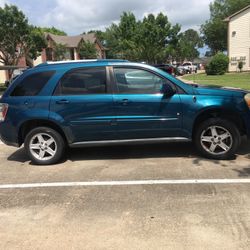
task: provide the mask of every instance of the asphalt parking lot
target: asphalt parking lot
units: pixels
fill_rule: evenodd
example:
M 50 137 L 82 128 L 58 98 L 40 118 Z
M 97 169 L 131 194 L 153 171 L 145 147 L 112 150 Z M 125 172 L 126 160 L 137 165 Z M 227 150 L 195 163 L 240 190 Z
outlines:
M 177 143 L 94 148 L 69 150 L 62 163 L 52 166 L 36 166 L 31 164 L 25 155 L 23 149 L 17 149 L 0 144 L 0 249 L 183 249 L 249 249 L 250 241 L 250 142 L 244 141 L 235 159 L 227 161 L 217 161 L 204 159 L 198 156 L 190 143 Z M 42 184 L 39 188 L 33 184 Z M 21 186 L 27 183 L 31 186 Z M 189 183 L 184 182 L 189 179 Z

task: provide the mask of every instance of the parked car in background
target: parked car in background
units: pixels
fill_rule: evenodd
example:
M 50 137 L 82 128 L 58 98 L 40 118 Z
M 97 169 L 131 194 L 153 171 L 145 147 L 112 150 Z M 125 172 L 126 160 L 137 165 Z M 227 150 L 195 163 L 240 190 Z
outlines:
M 186 72 L 182 69 L 179 69 L 179 68 L 173 65 L 169 64 L 156 64 L 158 65 L 153 65 L 153 66 L 162 70 L 166 72 L 171 75 L 176 75 L 178 76 L 186 74 L 184 73 Z
M 230 158 L 236 151 L 241 142 L 241 136 L 246 135 L 250 138 L 250 93 L 242 90 L 223 89 L 187 84 L 161 70 L 148 65 L 119 60 L 85 60 L 44 63 L 26 71 L 11 84 L 0 99 L 0 138 L 5 144 L 19 147 L 23 144 L 28 155 L 33 163 L 46 165 L 58 162 L 65 154 L 65 150 L 69 147 L 85 147 L 103 145 L 125 144 L 179 141 L 193 141 L 197 148 L 204 156 L 218 160 Z
M 197 68 L 196 64 L 195 66 L 192 62 L 188 62 L 184 63 L 180 66 L 178 67 L 179 69 L 184 71 L 185 73 L 186 74 L 197 73 L 198 68 Z
M 157 65 L 153 65 L 153 66 L 162 70 L 171 75 L 173 75 L 175 73 L 175 69 L 173 65 L 169 64 L 155 64 Z

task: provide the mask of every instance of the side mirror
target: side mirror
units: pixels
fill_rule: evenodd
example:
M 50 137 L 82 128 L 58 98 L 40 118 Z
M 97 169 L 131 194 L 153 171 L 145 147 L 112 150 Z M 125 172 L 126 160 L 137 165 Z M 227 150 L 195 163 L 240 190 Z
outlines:
M 164 83 L 161 88 L 161 93 L 165 95 L 163 96 L 170 97 L 176 94 L 176 90 L 169 84 Z

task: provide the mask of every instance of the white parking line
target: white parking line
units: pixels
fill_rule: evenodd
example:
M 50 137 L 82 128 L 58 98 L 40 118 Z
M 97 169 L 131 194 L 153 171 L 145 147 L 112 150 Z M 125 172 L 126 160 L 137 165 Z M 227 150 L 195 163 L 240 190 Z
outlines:
M 179 179 L 181 180 L 145 180 L 123 181 L 104 181 L 82 182 L 63 182 L 41 183 L 35 183 L 13 184 L 2 184 L 0 185 L 0 189 L 15 189 L 36 188 L 59 187 L 79 187 L 84 186 L 82 187 L 95 186 L 127 186 L 150 185 L 169 185 L 204 184 L 250 184 L 250 179 L 191 179 L 183 180 Z

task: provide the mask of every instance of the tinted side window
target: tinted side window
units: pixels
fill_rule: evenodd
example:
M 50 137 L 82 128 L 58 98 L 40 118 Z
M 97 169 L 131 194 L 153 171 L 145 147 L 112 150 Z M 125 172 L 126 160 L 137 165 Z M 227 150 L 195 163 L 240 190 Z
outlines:
M 55 92 L 55 95 L 73 95 L 96 94 L 101 94 L 106 93 L 106 72 L 105 68 L 82 68 L 80 69 L 73 70 L 71 71 L 66 73 L 59 82 Z
M 132 68 L 114 68 L 114 73 L 119 93 L 124 94 L 149 94 L 160 93 L 161 88 L 163 83 L 165 83 L 164 79 L 152 73 L 145 70 Z
M 53 75 L 54 75 L 55 71 L 45 71 L 47 72 L 42 72 L 36 73 L 29 75 L 22 80 L 15 88 L 12 92 L 11 95 L 12 96 L 34 96 L 39 94 L 42 89 Z

